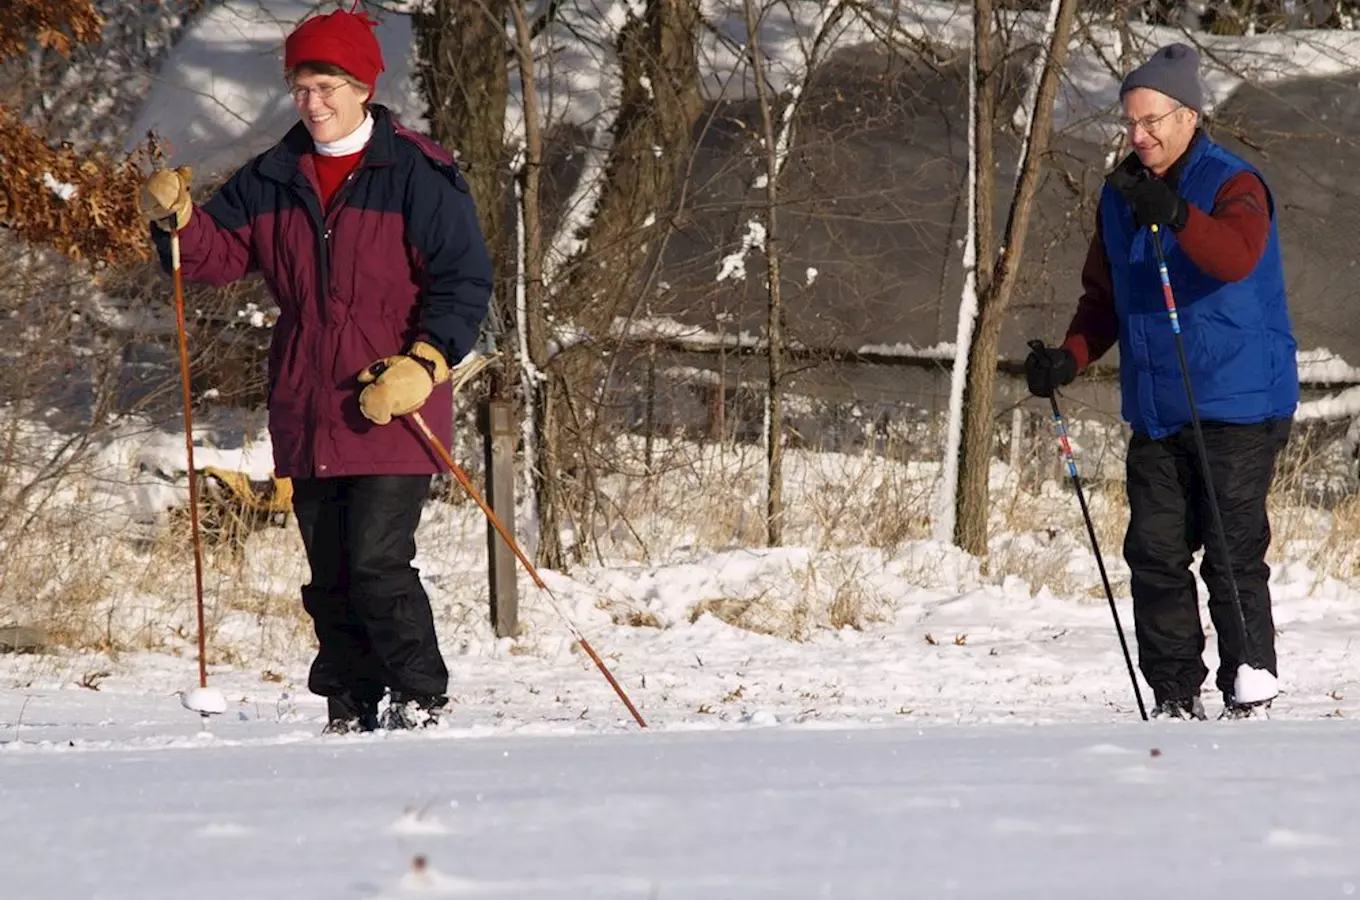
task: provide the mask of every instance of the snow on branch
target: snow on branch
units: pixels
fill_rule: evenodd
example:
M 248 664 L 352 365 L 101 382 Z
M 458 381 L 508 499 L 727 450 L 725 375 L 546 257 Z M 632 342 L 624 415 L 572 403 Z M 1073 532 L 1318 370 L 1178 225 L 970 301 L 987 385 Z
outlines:
M 621 64 L 615 53 L 601 60 L 595 73 L 598 109 L 588 136 L 583 168 L 565 205 L 562 219 L 546 250 L 543 275 L 545 285 L 551 293 L 557 284 L 557 276 L 567 264 L 585 248 L 587 233 L 597 214 L 614 146 L 614 131 L 622 101 L 623 89 Z M 620 4 L 612 4 L 600 18 L 589 25 L 601 47 L 616 48 L 622 31 L 630 22 L 641 20 L 646 12 L 645 0 L 625 0 Z M 552 111 L 544 106 L 550 116 Z
M 1025 166 L 1029 153 L 1032 130 L 1043 72 L 1048 60 L 1052 36 L 1056 30 L 1058 17 L 1061 6 L 1061 0 L 1050 0 L 1048 15 L 1037 56 L 1032 67 L 1023 102 L 1017 109 L 1013 122 L 1017 128 L 1023 127 L 1023 139 L 1015 176 L 1017 185 Z
M 753 249 L 764 246 L 766 235 L 766 227 L 758 220 L 754 218 L 748 221 L 747 230 L 738 249 L 721 260 L 718 273 L 715 280 L 721 282 L 731 279 L 739 281 L 745 280 L 747 272 L 745 262 L 747 254 Z
M 1299 350 L 1296 355 L 1300 382 L 1315 384 L 1341 383 L 1360 384 L 1360 368 L 1353 366 L 1345 359 L 1326 348 L 1320 348 L 1312 350 Z
M 819 10 L 810 30 L 813 37 L 810 47 L 790 58 L 785 55 L 785 64 L 788 71 L 788 98 L 783 105 L 774 150 L 774 178 L 778 178 L 786 164 L 793 141 L 795 119 L 803 95 L 817 70 L 846 28 L 841 22 L 848 8 L 847 0 L 832 0 L 819 5 Z M 732 276 L 742 281 L 746 275 L 745 260 L 751 250 L 764 245 L 765 228 L 752 219 L 739 249 L 721 259 L 715 281 L 722 282 Z M 756 176 L 751 185 L 751 190 L 761 190 L 767 186 L 770 173 L 767 169 Z M 771 67 L 768 55 L 764 66 Z M 747 42 L 754 36 L 747 34 Z M 743 53 L 749 52 L 743 44 Z

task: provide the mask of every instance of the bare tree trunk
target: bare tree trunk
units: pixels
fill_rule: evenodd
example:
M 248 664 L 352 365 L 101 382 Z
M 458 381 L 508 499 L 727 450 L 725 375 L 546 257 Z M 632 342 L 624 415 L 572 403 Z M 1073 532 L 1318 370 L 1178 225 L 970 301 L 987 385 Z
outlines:
M 543 233 L 540 197 L 543 145 L 535 77 L 532 37 L 522 0 L 515 0 L 509 5 L 515 28 L 514 52 L 523 92 L 524 143 L 514 162 L 519 222 L 517 230 L 519 255 L 515 269 L 515 319 L 520 338 L 521 385 L 527 430 L 525 448 L 537 516 L 537 563 L 550 568 L 561 568 L 566 564 L 560 537 L 559 463 L 555 452 L 553 408 L 544 375 L 548 361 L 548 328 L 543 277 Z
M 962 485 L 966 478 L 967 457 L 962 452 L 966 438 L 965 411 L 971 399 L 972 351 L 977 325 L 977 303 L 987 287 L 994 256 L 995 163 L 996 87 L 992 61 L 995 42 L 993 0 L 976 0 L 973 15 L 974 39 L 970 54 L 970 91 L 968 141 L 968 203 L 964 261 L 964 284 L 959 306 L 954 366 L 951 376 L 948 422 L 943 457 L 940 493 L 936 508 L 935 537 L 940 540 L 951 540 L 964 549 L 973 545 L 962 530 L 967 519 L 962 510 Z
M 629 297 L 637 273 L 642 269 L 649 242 L 655 240 L 655 223 L 667 206 L 689 159 L 693 130 L 702 106 L 698 77 L 697 36 L 700 18 L 698 0 L 648 0 L 643 18 L 630 20 L 622 29 L 618 42 L 622 88 L 620 107 L 614 126 L 613 149 L 583 255 L 570 266 L 563 292 L 573 321 L 591 335 L 601 334 L 608 326 L 617 305 L 600 301 L 602 283 L 616 285 Z
M 700 17 L 698 0 L 648 0 L 640 18 L 632 17 L 620 31 L 617 43 L 622 98 L 612 131 L 612 149 L 595 205 L 576 258 L 565 263 L 561 280 L 553 280 L 554 314 L 573 323 L 586 338 L 555 356 L 548 370 L 550 402 L 557 415 L 552 450 L 561 464 L 579 473 L 583 486 L 596 483 L 601 405 L 609 386 L 603 382 L 602 345 L 615 319 L 635 305 L 639 289 L 639 276 L 658 247 L 691 154 L 694 129 L 702 108 L 697 52 Z M 585 496 L 558 496 L 558 500 L 575 508 L 578 532 L 590 531 L 591 504 Z
M 985 490 L 988 476 L 991 444 L 987 430 L 983 454 L 970 451 L 978 440 L 976 417 L 969 414 L 981 396 L 991 397 L 994 363 L 979 356 L 983 298 L 988 295 L 995 256 L 995 233 L 994 214 L 996 198 L 994 130 L 996 126 L 996 82 L 992 59 L 996 39 L 993 0 L 977 0 L 974 7 L 974 45 L 976 57 L 976 202 L 974 228 L 976 245 L 975 293 L 978 300 L 977 314 L 968 344 L 966 381 L 961 412 L 962 419 L 959 441 L 958 475 L 954 501 L 956 507 L 953 538 L 957 546 L 971 553 L 984 555 L 987 544 L 986 528 L 988 508 Z M 981 505 L 977 504 L 975 486 L 980 478 L 984 488 Z M 981 472 L 975 471 L 980 461 Z
M 747 35 L 747 53 L 752 70 L 761 118 L 761 131 L 765 152 L 764 250 L 767 269 L 767 349 L 768 371 L 766 406 L 766 544 L 772 547 L 781 545 L 783 519 L 782 486 L 783 415 L 782 404 L 783 361 L 781 356 L 784 345 L 778 238 L 779 167 L 778 144 L 766 75 L 766 64 L 758 45 L 759 18 L 753 0 L 744 0 Z
M 510 285 L 513 268 L 506 219 L 508 187 L 504 125 L 508 94 L 508 82 L 506 22 L 510 12 L 511 0 L 431 0 L 429 7 L 413 15 L 419 54 L 418 73 L 428 105 L 427 116 L 432 137 L 458 156 L 459 164 L 469 184 L 495 267 L 497 285 Z M 503 305 L 509 301 L 508 294 L 497 298 Z
M 990 278 L 978 293 L 978 323 L 969 352 L 968 390 L 964 407 L 963 452 L 957 498 L 956 542 L 962 549 L 979 556 L 987 552 L 988 474 L 993 445 L 994 393 L 997 353 L 1004 316 L 1018 278 L 1021 256 L 1050 138 L 1054 103 L 1078 0 L 1053 0 L 1046 51 L 1028 137 L 1018 163 L 1019 175 L 1009 211 L 1000 254 L 996 257 Z M 988 129 L 984 119 L 982 131 Z M 979 201 L 980 208 L 989 204 Z

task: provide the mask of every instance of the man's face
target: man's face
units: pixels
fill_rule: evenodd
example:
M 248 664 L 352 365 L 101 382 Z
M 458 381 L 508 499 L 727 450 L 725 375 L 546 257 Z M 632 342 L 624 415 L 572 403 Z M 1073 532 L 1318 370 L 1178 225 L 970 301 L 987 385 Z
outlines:
M 1198 120 L 1198 113 L 1167 96 L 1149 88 L 1135 88 L 1124 95 L 1122 100 L 1123 124 L 1130 141 L 1141 162 L 1156 175 L 1160 176 L 1176 162 L 1188 147 L 1193 137 Z

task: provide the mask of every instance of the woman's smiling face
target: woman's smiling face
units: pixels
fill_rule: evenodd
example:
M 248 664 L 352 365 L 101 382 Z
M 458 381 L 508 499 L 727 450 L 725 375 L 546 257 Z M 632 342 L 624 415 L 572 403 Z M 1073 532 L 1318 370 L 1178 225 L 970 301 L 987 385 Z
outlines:
M 331 143 L 352 134 L 363 122 L 366 116 L 365 103 L 372 91 L 341 75 L 320 74 L 303 67 L 294 74 L 290 82 L 290 91 L 300 118 L 316 143 Z

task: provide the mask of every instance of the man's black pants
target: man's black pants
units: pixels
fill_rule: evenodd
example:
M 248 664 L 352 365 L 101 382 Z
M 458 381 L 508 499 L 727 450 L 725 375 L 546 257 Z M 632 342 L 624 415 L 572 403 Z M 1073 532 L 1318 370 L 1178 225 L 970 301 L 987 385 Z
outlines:
M 1292 420 L 1284 419 L 1251 425 L 1203 423 L 1204 438 L 1246 626 L 1248 645 L 1245 649 L 1204 484 L 1192 427 L 1159 441 L 1135 432 L 1128 449 L 1126 466 L 1130 519 L 1123 552 L 1133 575 L 1131 587 L 1140 669 L 1158 701 L 1196 696 L 1209 671 L 1201 658 L 1205 644 L 1194 577 L 1190 569 L 1193 554 L 1202 547 L 1205 553 L 1200 572 L 1209 593 L 1209 612 L 1218 637 L 1220 664 L 1216 678 L 1217 688 L 1230 695 L 1239 663 L 1245 662 L 1278 675 L 1268 581 L 1270 572 L 1265 557 L 1271 538 L 1266 502 L 1279 452 L 1288 441 Z
M 448 673 L 438 647 L 430 602 L 412 562 L 416 553 L 415 534 L 431 479 L 427 476 L 376 475 L 335 478 L 293 480 L 293 504 L 311 571 L 311 582 L 302 588 L 303 606 L 312 618 L 320 648 L 309 673 L 309 689 L 320 696 L 335 697 L 348 694 L 357 701 L 377 702 L 387 688 L 410 695 L 437 696 L 446 694 Z

